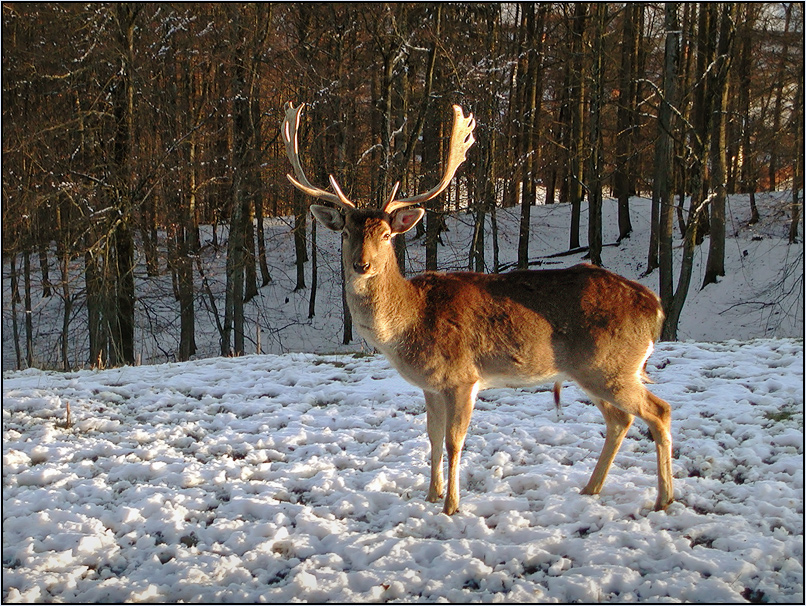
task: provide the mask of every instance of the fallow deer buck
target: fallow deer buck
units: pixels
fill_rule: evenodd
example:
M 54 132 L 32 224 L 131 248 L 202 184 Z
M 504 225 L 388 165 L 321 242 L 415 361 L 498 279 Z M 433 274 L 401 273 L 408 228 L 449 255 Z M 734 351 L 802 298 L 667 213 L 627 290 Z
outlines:
M 607 428 L 603 450 L 583 494 L 599 494 L 616 453 L 635 415 L 647 422 L 657 448 L 658 494 L 654 509 L 663 510 L 673 501 L 669 404 L 647 390 L 642 382 L 644 365 L 659 334 L 663 316 L 658 297 L 644 286 L 592 265 L 584 264 L 565 269 L 514 272 L 495 275 L 466 272 L 447 273 L 427 272 L 407 280 L 399 272 L 392 241 L 395 236 L 407 232 L 424 216 L 424 209 L 410 207 L 434 198 L 446 188 L 474 140 L 472 133 L 475 123 L 472 114 L 466 117 L 456 105 L 447 166 L 440 182 L 432 190 L 407 198 L 396 198 L 397 184 L 382 209 L 360 209 L 347 198 L 331 175 L 332 192 L 312 186 L 304 174 L 298 154 L 297 131 L 303 106 L 287 105 L 282 130 L 287 153 L 296 177 L 287 176 L 296 189 L 337 206 L 311 205 L 311 211 L 322 226 L 342 233 L 347 302 L 359 334 L 384 355 L 406 380 L 424 391 L 427 415 L 427 430 L 431 447 L 431 475 L 427 501 L 436 502 L 443 497 L 443 441 L 448 455 L 448 483 L 443 512 L 450 515 L 459 509 L 459 459 L 478 391 L 488 387 L 521 387 L 570 378 L 577 382 L 603 414 Z

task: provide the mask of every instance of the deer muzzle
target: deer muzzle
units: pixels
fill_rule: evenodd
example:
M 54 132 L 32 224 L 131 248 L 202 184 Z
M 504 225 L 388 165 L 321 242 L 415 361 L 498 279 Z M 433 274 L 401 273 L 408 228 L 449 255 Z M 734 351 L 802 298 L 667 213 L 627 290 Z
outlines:
M 371 264 L 367 262 L 366 263 L 362 262 L 354 262 L 353 267 L 354 271 L 358 274 L 365 274 L 369 272 L 371 267 Z

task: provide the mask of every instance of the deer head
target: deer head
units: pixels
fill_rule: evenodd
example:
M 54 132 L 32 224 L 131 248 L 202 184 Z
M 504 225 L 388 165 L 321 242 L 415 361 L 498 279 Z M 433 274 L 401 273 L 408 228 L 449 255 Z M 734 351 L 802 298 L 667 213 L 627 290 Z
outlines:
M 296 176 L 286 175 L 290 182 L 298 189 L 308 195 L 334 204 L 337 208 L 321 205 L 312 205 L 311 210 L 317 220 L 328 229 L 342 232 L 351 245 L 345 247 L 345 269 L 349 274 L 370 275 L 385 267 L 391 256 L 386 250 L 393 237 L 409 230 L 421 220 L 425 211 L 421 208 L 409 208 L 435 198 L 445 190 L 459 167 L 466 158 L 466 153 L 475 141 L 472 132 L 475 126 L 473 115 L 464 116 L 462 108 L 457 105 L 453 106 L 454 118 L 448 157 L 443 176 L 437 185 L 424 193 L 410 197 L 400 198 L 396 197 L 400 182 L 394 184 L 390 197 L 380 209 L 359 210 L 355 204 L 347 198 L 331 174 L 329 180 L 332 191 L 328 191 L 312 185 L 305 175 L 300 162 L 297 135 L 303 103 L 296 107 L 288 102 L 281 130 L 286 148 L 286 152 Z

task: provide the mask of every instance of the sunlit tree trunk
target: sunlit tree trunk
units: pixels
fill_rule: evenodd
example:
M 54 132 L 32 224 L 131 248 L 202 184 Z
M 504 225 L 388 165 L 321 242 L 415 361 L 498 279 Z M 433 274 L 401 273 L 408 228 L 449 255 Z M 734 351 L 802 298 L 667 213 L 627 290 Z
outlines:
M 531 215 L 531 206 L 536 203 L 537 172 L 540 161 L 540 149 L 537 144 L 543 93 L 543 36 L 548 4 L 543 2 L 535 15 L 533 2 L 524 8 L 527 16 L 527 34 L 526 39 L 527 67 L 524 85 L 525 91 L 523 140 L 524 170 L 523 193 L 519 229 L 517 266 L 522 269 L 528 267 Z
M 781 129 L 781 121 L 784 98 L 785 79 L 784 75 L 789 57 L 789 33 L 791 24 L 792 8 L 792 3 L 784 3 L 785 18 L 781 49 L 779 59 L 775 83 L 776 89 L 774 108 L 772 116 L 773 121 L 772 132 L 773 138 L 770 148 L 770 158 L 768 167 L 769 189 L 774 192 L 777 188 L 777 178 L 779 167 L 779 146 L 776 141 Z
M 736 3 L 724 3 L 721 11 L 717 52 L 715 63 L 710 73 L 713 84 L 710 88 L 713 99 L 714 109 L 711 121 L 711 144 L 709 152 L 711 165 L 711 189 L 715 194 L 710 208 L 711 212 L 709 250 L 702 287 L 716 282 L 718 276 L 725 276 L 725 209 L 727 189 L 727 140 L 728 76 L 731 65 L 737 7 Z
M 670 319 L 670 313 L 674 298 L 673 281 L 674 277 L 673 256 L 673 243 L 674 215 L 672 206 L 673 186 L 670 178 L 673 144 L 672 117 L 679 98 L 677 85 L 680 39 L 677 16 L 678 4 L 669 1 L 665 5 L 665 24 L 666 32 L 663 88 L 658 120 L 658 136 L 655 149 L 655 170 L 653 182 L 653 201 L 652 220 L 658 222 L 657 227 L 653 227 L 653 232 L 657 234 L 658 240 L 650 245 L 648 272 L 659 266 L 659 289 L 661 302 L 667 317 L 664 327 L 664 335 L 666 339 L 676 339 L 677 319 Z
M 584 150 L 587 149 L 584 138 L 584 116 L 586 89 L 585 84 L 584 61 L 584 49 L 583 45 L 587 15 L 587 4 L 580 2 L 575 4 L 575 13 L 573 21 L 571 47 L 572 65 L 570 101 L 571 107 L 571 133 L 569 191 L 569 200 L 572 206 L 572 211 L 569 244 L 570 249 L 580 248 L 580 222 L 583 194 Z

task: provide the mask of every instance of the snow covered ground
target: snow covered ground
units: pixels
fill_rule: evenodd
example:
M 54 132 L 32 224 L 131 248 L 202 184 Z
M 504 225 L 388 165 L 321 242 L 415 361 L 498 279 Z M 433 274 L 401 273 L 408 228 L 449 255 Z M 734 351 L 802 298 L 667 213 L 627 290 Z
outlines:
M 5 373 L 3 385 L 3 602 L 353 602 L 357 601 L 546 602 L 803 602 L 803 340 L 767 339 L 716 343 L 660 343 L 648 365 L 653 391 L 673 404 L 675 503 L 664 513 L 651 511 L 657 485 L 654 449 L 641 422 L 632 427 L 599 498 L 580 495 L 602 446 L 604 425 L 598 412 L 575 387 L 565 386 L 559 421 L 548 388 L 481 392 L 463 456 L 461 510 L 452 518 L 424 499 L 428 484 L 428 447 L 422 394 L 399 378 L 381 356 L 285 354 L 65 373 L 32 370 Z

